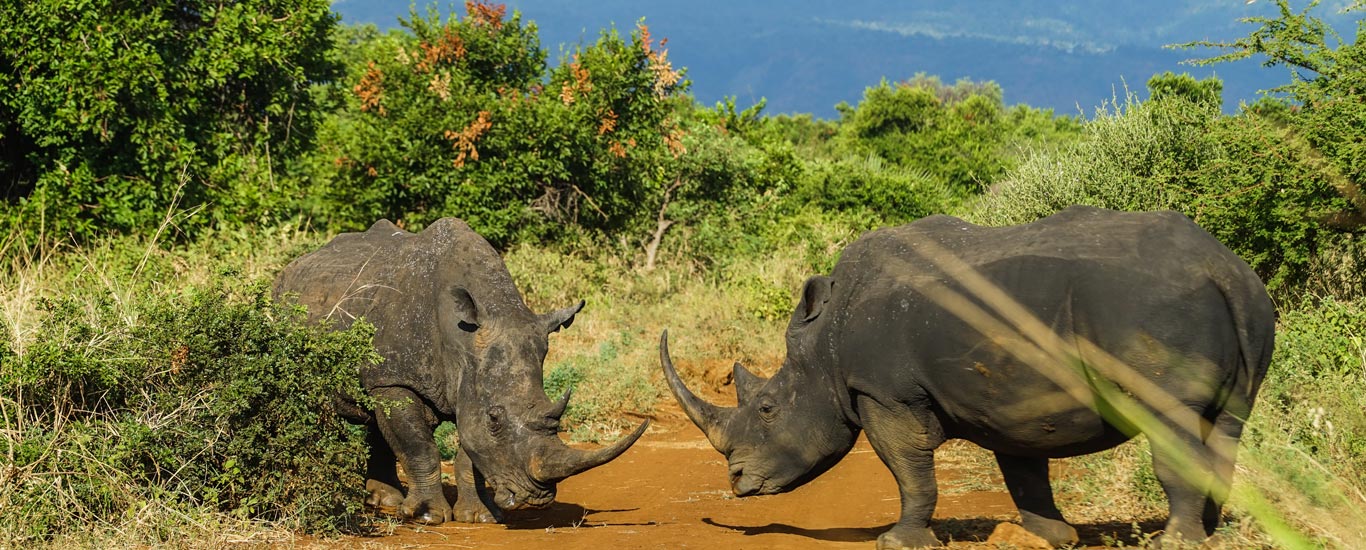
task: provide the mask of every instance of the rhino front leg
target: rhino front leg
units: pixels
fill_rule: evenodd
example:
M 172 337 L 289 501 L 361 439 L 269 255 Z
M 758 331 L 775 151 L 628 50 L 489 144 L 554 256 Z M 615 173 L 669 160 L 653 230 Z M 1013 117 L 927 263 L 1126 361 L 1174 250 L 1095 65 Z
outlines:
M 473 465 L 467 453 L 461 449 L 456 458 L 455 463 L 457 486 L 457 498 L 454 508 L 454 519 L 459 522 L 474 523 L 498 523 L 502 521 L 502 511 L 497 507 L 481 473 Z
M 937 502 L 937 487 L 934 468 L 934 451 L 944 440 L 938 421 L 926 410 L 918 410 L 898 402 L 888 407 L 867 396 L 859 396 L 858 403 L 864 429 L 876 453 L 892 473 L 898 485 L 901 503 L 900 518 L 893 528 L 878 537 L 877 550 L 894 550 L 938 547 L 943 546 L 928 525 Z
M 1079 540 L 1076 530 L 1065 521 L 1055 502 L 1048 473 L 1049 460 L 1045 458 L 1014 456 L 996 452 L 996 458 L 1010 493 L 1020 513 L 1023 527 L 1046 540 L 1055 548 L 1075 543 Z
M 368 492 L 366 504 L 379 507 L 399 507 L 403 501 L 403 495 L 397 473 L 396 464 L 397 458 L 382 434 L 376 422 L 372 421 L 367 425 L 367 441 L 370 450 L 367 465 L 366 488 Z
M 413 391 L 399 387 L 386 387 L 372 390 L 371 394 L 377 399 L 376 420 L 384 439 L 402 464 L 409 478 L 409 491 L 399 508 L 400 514 L 423 523 L 439 524 L 451 519 L 451 508 L 442 491 L 439 453 L 434 440 L 433 429 L 436 422 L 435 415 Z

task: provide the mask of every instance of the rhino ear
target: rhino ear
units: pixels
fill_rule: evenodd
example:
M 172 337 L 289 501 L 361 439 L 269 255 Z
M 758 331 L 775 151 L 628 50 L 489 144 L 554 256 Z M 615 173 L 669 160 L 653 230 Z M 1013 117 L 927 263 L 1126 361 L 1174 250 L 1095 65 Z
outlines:
M 759 390 L 767 380 L 752 373 L 744 367 L 738 360 L 734 365 L 733 370 L 733 378 L 736 388 L 738 404 L 743 405 L 752 400 Z
M 794 314 L 794 320 L 800 319 L 804 322 L 809 323 L 818 317 L 823 311 L 832 291 L 833 279 L 827 276 L 813 276 L 807 280 L 804 286 L 802 296 Z
M 451 306 L 454 311 L 458 324 L 459 328 L 468 332 L 472 332 L 479 327 L 480 321 L 477 307 L 473 298 L 465 288 L 461 287 L 457 287 L 450 292 Z
M 585 305 L 585 301 L 581 300 L 576 304 L 541 316 L 547 334 L 556 332 L 562 328 L 567 328 L 572 325 L 575 316 Z

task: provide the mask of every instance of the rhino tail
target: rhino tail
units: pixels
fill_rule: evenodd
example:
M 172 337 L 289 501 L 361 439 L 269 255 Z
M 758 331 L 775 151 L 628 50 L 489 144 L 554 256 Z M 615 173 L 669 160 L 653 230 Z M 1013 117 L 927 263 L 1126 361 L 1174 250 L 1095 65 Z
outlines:
M 1216 279 L 1216 284 L 1223 296 L 1233 320 L 1239 343 L 1241 361 L 1221 408 L 1227 408 L 1229 399 L 1236 398 L 1242 400 L 1244 404 L 1234 409 L 1246 412 L 1250 410 L 1256 394 L 1269 369 L 1273 354 L 1277 313 L 1264 285 L 1250 268 L 1243 264 L 1231 281 Z

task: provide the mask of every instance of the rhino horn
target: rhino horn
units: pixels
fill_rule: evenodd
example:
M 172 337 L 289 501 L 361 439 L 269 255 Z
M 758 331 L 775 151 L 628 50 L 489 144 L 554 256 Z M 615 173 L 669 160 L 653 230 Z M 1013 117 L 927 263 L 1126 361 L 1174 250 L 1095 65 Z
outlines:
M 767 379 L 758 376 L 752 373 L 739 362 L 735 362 L 733 369 L 733 379 L 736 389 L 738 403 L 743 404 L 752 400 L 760 388 L 766 383 Z
M 567 388 L 560 398 L 555 402 L 547 413 L 547 417 L 557 420 L 561 419 L 567 407 L 572 392 L 572 388 Z
M 558 439 L 532 460 L 531 476 L 544 483 L 554 483 L 604 464 L 618 457 L 633 445 L 648 428 L 650 420 L 646 419 L 633 433 L 608 446 L 589 451 L 575 449 L 568 446 Z
M 713 446 L 720 452 L 726 453 L 726 444 L 724 434 L 725 426 L 734 412 L 734 408 L 723 408 L 709 403 L 693 394 L 679 377 L 669 356 L 666 330 L 662 334 L 660 344 L 660 358 L 669 388 L 686 414 L 704 433 Z

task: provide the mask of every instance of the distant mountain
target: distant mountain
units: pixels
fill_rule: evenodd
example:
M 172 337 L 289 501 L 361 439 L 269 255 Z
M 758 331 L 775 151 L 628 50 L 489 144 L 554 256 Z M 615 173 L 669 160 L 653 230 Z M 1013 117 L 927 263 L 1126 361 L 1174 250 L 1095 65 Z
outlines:
M 904 80 L 921 71 L 950 82 L 962 78 L 996 81 L 1004 88 L 1007 103 L 1022 103 L 1070 114 L 1091 113 L 1098 105 L 1129 90 L 1143 91 L 1149 77 L 1162 71 L 1186 72 L 1199 77 L 1216 75 L 1224 81 L 1226 111 L 1257 97 L 1257 92 L 1289 82 L 1285 68 L 1265 68 L 1253 59 L 1210 67 L 1183 66 L 1180 61 L 1213 53 L 1165 49 L 1164 45 L 1199 40 L 1230 40 L 1245 35 L 1254 28 L 1239 18 L 1276 15 L 1275 2 L 1236 0 L 1147 0 L 1139 3 L 1104 0 L 985 0 L 952 3 L 926 0 L 748 0 L 513 0 L 506 3 L 536 25 L 553 64 L 576 45 L 594 42 L 602 29 L 616 28 L 625 35 L 643 18 L 655 38 L 668 37 L 669 56 L 676 67 L 685 67 L 697 100 L 709 104 L 734 95 L 743 106 L 767 97 L 767 113 L 806 112 L 824 118 L 836 117 L 834 106 L 841 102 L 858 103 L 865 88 L 884 80 Z M 334 8 L 346 23 L 370 22 L 387 29 L 409 13 L 408 4 L 379 0 L 335 0 Z M 1319 5 L 1318 16 L 1332 22 L 1350 41 L 1356 17 L 1337 13 L 1346 0 L 1328 0 Z M 440 4 L 444 13 L 463 10 L 463 3 Z

